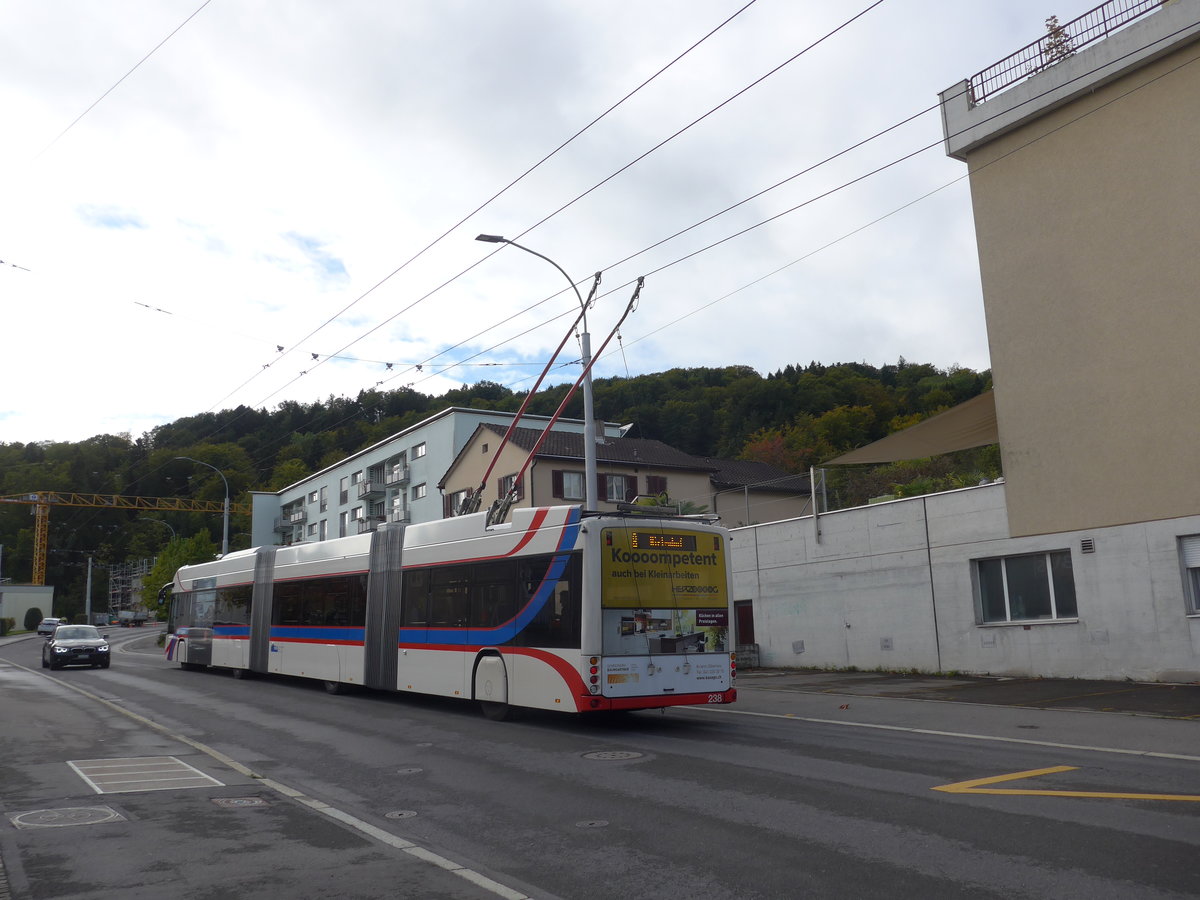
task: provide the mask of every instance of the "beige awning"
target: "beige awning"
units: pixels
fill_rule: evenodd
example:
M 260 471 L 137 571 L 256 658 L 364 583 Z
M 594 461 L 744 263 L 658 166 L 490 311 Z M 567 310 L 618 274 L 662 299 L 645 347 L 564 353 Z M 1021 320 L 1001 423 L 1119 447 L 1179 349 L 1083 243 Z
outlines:
M 830 460 L 823 465 L 875 464 L 922 458 L 995 443 L 999 441 L 993 392 L 989 391 L 959 405 L 910 427 Z

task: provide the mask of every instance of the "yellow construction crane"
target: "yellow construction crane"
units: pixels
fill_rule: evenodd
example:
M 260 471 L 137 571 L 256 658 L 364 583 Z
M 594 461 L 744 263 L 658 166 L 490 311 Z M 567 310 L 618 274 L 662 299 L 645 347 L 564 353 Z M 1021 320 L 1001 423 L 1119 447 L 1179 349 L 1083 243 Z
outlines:
M 207 501 L 176 498 L 161 498 L 49 491 L 35 491 L 0 497 L 0 503 L 14 503 L 34 506 L 35 522 L 32 585 L 44 585 L 48 545 L 49 513 L 52 506 L 148 511 L 224 512 L 224 501 Z M 249 513 L 248 504 L 230 504 L 231 513 Z

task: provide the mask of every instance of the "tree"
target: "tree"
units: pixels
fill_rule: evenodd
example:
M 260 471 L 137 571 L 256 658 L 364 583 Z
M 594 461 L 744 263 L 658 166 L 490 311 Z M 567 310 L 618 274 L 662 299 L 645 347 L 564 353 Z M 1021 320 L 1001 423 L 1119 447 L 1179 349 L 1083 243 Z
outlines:
M 212 560 L 217 556 L 218 546 L 206 533 L 202 532 L 188 538 L 174 538 L 159 555 L 154 566 L 143 580 L 142 603 L 148 612 L 156 612 L 159 618 L 164 618 L 169 610 L 159 603 L 158 594 L 162 586 L 172 582 L 176 571 L 183 566 Z
M 1075 50 L 1072 37 L 1059 22 L 1056 15 L 1052 15 L 1045 20 L 1047 35 L 1043 40 L 1042 51 L 1043 67 L 1048 67 L 1074 54 Z

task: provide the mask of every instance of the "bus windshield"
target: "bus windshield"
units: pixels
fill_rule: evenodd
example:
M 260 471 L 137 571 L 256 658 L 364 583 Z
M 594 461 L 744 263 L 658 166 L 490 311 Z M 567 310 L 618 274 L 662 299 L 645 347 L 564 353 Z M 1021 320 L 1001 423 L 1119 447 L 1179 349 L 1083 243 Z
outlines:
M 604 529 L 601 536 L 601 602 L 603 618 L 603 654 L 608 655 L 648 655 L 723 652 L 728 650 L 729 606 L 725 539 L 722 534 L 677 528 L 664 528 L 647 524 Z

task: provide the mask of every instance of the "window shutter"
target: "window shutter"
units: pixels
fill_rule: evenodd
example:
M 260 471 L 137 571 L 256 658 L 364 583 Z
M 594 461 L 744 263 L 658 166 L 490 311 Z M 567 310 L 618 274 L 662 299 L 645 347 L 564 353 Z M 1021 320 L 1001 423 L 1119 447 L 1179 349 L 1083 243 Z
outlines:
M 565 492 L 564 493 L 563 470 L 552 470 L 551 474 L 552 478 L 552 497 L 560 499 L 564 498 Z
M 605 474 L 598 474 L 597 479 L 597 498 L 602 501 L 607 501 L 608 497 L 608 482 L 609 476 Z
M 515 499 L 520 500 L 524 498 L 524 494 L 523 477 L 516 481 L 514 485 L 515 491 Z
M 1180 543 L 1184 566 L 1187 568 L 1200 568 L 1200 535 L 1184 537 L 1180 539 Z
M 626 476 L 625 487 L 626 485 L 625 495 L 625 502 L 631 502 L 635 500 L 638 492 L 637 490 L 638 479 L 637 475 L 630 475 Z
M 667 478 L 664 476 L 647 476 L 646 480 L 647 488 L 647 493 L 656 496 L 667 492 Z
M 443 494 L 443 510 L 442 512 L 443 518 L 450 518 L 454 513 L 452 506 L 452 495 L 447 494 Z

